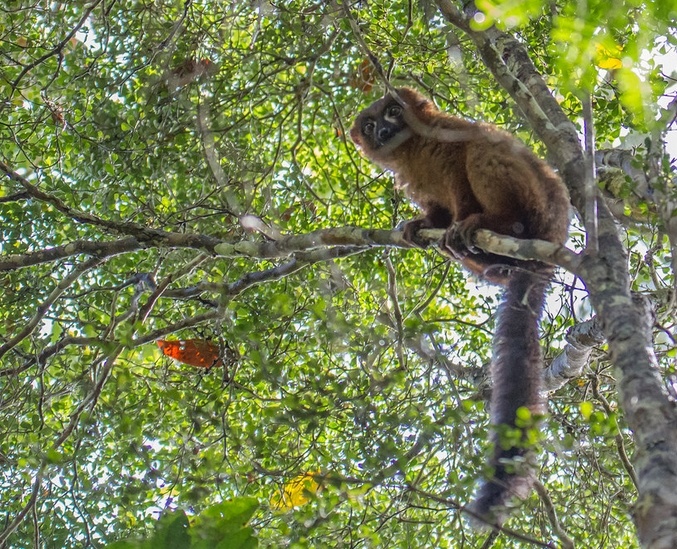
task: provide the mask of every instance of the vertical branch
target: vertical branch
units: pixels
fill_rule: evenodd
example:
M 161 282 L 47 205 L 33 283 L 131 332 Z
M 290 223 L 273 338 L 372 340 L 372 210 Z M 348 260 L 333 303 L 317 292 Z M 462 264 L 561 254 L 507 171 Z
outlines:
M 677 216 L 674 212 L 677 210 L 676 187 L 677 178 L 671 173 L 665 174 L 661 168 L 661 160 L 667 156 L 665 148 L 665 133 L 671 129 L 677 116 L 677 99 L 674 99 L 663 114 L 660 121 L 665 123 L 663 128 L 652 132 L 647 154 L 648 187 L 654 191 L 656 200 L 659 205 L 659 212 L 664 224 L 670 248 L 673 283 L 670 305 L 671 311 L 677 308 Z
M 397 95 L 389 80 L 389 74 L 387 74 L 379 60 L 366 43 L 362 35 L 362 33 L 357 23 L 353 17 L 349 7 L 348 2 L 345 0 L 342 3 L 344 13 L 350 25 L 355 39 L 361 49 L 369 59 L 375 70 L 376 75 L 393 97 L 397 97 Z
M 584 196 L 585 206 L 584 219 L 585 217 L 586 241 L 586 252 L 590 254 L 596 255 L 599 249 L 598 228 L 598 195 L 596 183 L 595 142 L 591 92 L 587 91 L 583 93 L 582 101 L 584 125 L 585 153 L 585 192 Z
M 385 256 L 385 263 L 388 274 L 388 294 L 390 298 L 392 310 L 395 321 L 395 326 L 397 333 L 397 353 L 400 364 L 400 368 L 404 368 L 403 339 L 404 330 L 403 325 L 403 317 L 399 302 L 397 284 L 397 274 L 387 250 Z
M 223 195 L 230 211 L 233 215 L 240 216 L 243 212 L 243 208 L 235 192 L 228 186 L 228 178 L 221 165 L 217 155 L 213 133 L 209 127 L 208 120 L 208 107 L 201 103 L 198 107 L 197 126 L 206 159 L 209 167 L 219 188 L 223 190 Z

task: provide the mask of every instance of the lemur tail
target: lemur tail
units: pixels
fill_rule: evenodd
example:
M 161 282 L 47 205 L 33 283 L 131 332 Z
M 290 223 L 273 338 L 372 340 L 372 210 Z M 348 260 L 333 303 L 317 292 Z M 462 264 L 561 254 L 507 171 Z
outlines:
M 552 269 L 544 265 L 540 265 L 533 270 L 519 269 L 512 274 L 502 302 L 499 306 L 491 369 L 492 383 L 491 411 L 493 454 L 489 463 L 494 473 L 480 488 L 474 500 L 468 507 L 475 519 L 474 523 L 501 525 L 509 515 L 517 500 L 525 499 L 530 493 L 536 477 L 535 456 L 533 450 L 526 447 L 525 434 L 514 429 L 533 427 L 533 423 L 526 425 L 516 423 L 518 409 L 525 408 L 533 415 L 543 415 L 546 409 L 546 401 L 542 388 L 542 359 L 539 341 L 539 324 Z

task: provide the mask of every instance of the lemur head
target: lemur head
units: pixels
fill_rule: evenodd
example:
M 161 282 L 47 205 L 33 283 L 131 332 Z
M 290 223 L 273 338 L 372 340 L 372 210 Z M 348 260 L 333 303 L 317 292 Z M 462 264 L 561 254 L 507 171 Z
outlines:
M 415 91 L 407 88 L 400 88 L 396 90 L 398 99 L 389 94 L 375 102 L 360 113 L 356 119 L 350 131 L 351 138 L 367 157 L 376 162 L 387 167 L 388 162 L 393 159 L 392 155 L 395 150 L 410 139 L 415 134 L 405 119 L 405 108 L 414 112 L 419 111 L 424 105 L 429 103 L 422 95 Z

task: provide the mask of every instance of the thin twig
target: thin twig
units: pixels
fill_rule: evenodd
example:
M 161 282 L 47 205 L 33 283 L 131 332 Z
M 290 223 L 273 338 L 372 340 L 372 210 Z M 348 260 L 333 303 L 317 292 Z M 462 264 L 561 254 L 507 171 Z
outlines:
M 540 481 L 536 480 L 534 484 L 535 490 L 539 496 L 544 506 L 554 534 L 560 541 L 563 549 L 574 549 L 574 542 L 561 527 L 556 513 L 555 508 L 546 488 Z
M 16 530 L 30 510 L 33 509 L 36 504 L 38 495 L 40 491 L 42 478 L 46 466 L 43 463 L 36 474 L 29 500 L 9 524 L 5 528 L 0 534 L 0 547 L 4 547 L 6 542 L 11 534 Z
M 45 301 L 38 306 L 36 312 L 33 317 L 20 332 L 0 347 L 0 358 L 17 345 L 32 333 L 43 318 L 53 303 L 62 295 L 64 291 L 78 279 L 82 274 L 104 262 L 106 259 L 98 258 L 91 258 L 78 266 L 55 287 Z
M 66 35 L 64 39 L 60 42 L 51 50 L 47 52 L 37 59 L 24 67 L 12 84 L 12 91 L 10 95 L 10 99 L 17 88 L 20 82 L 28 72 L 52 56 L 61 54 L 62 50 L 85 24 L 91 13 L 104 0 L 96 0 L 85 12 L 73 29 Z
M 636 489 L 639 489 L 639 481 L 635 470 L 628 456 L 622 434 L 619 432 L 614 436 L 619 456 L 624 467 L 629 477 Z M 609 402 L 599 390 L 598 381 L 596 377 L 593 377 L 592 382 L 592 389 L 594 397 L 601 402 L 603 408 L 608 416 L 614 415 L 614 412 Z

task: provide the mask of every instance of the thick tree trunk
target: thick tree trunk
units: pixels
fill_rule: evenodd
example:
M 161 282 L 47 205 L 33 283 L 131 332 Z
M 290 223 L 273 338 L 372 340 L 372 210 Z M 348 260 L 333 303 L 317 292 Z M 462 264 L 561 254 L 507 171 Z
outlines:
M 578 274 L 583 278 L 609 346 L 611 361 L 615 365 L 621 405 L 627 421 L 634 434 L 637 448 L 634 463 L 637 474 L 639 495 L 635 508 L 634 517 L 641 546 L 647 549 L 665 549 L 677 547 L 677 413 L 658 374 L 651 333 L 652 324 L 649 313 L 634 305 L 630 293 L 626 254 L 612 217 L 603 202 L 599 200 L 599 253 L 583 257 Z M 573 204 L 579 212 L 585 212 L 585 187 L 584 154 L 573 125 L 566 117 L 533 65 L 524 46 L 513 37 L 494 28 L 481 32 L 471 30 L 469 23 L 474 7 L 462 11 L 449 0 L 437 0 L 438 6 L 447 20 L 467 33 L 476 45 L 485 63 L 502 86 L 509 92 L 549 151 L 570 191 Z

